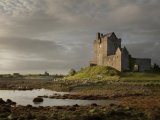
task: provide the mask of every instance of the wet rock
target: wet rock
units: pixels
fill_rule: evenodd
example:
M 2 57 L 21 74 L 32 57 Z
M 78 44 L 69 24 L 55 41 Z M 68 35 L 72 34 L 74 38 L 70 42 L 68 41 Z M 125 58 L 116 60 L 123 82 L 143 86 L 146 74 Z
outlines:
M 76 107 L 72 106 L 67 109 L 67 110 L 71 111 L 75 111 L 76 109 Z
M 61 106 L 56 106 L 56 109 L 63 109 L 63 107 Z
M 43 102 L 43 98 L 39 97 L 37 97 L 33 99 L 33 102 L 36 103 Z
M 1 97 L 0 100 L 0 104 L 5 104 L 5 102 Z
M 45 108 L 43 106 L 39 106 L 40 110 L 41 109 Z
M 16 105 L 16 102 L 11 101 L 13 100 L 7 99 L 6 103 L 10 105 Z
M 12 103 L 12 100 L 8 99 L 7 99 L 6 103 Z
M 108 105 L 111 107 L 116 106 L 118 105 L 112 103 Z
M 98 106 L 96 103 L 92 103 L 91 106 L 95 107 Z
M 37 96 L 43 98 L 47 98 L 49 97 L 45 95 L 43 96 Z
M 6 113 L 11 112 L 10 107 L 6 106 L 1 106 L 0 111 L 2 113 Z
M 80 105 L 77 104 L 73 105 L 73 107 L 80 107 L 78 106 Z
M 29 108 L 32 108 L 32 105 L 28 105 L 25 107 Z

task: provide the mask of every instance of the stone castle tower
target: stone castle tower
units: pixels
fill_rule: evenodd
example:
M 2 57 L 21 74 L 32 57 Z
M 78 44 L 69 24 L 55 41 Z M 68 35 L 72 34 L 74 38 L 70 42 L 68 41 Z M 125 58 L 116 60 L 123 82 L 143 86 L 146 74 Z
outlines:
M 96 38 L 96 40 L 94 40 L 94 54 L 93 61 L 90 62 L 90 65 L 93 66 L 98 65 L 105 66 L 109 66 L 114 68 L 120 71 L 132 71 L 130 70 L 142 71 L 149 70 L 151 66 L 151 59 L 136 58 L 132 58 L 127 49 L 125 48 L 127 47 L 122 48 L 121 45 L 121 39 L 116 36 L 114 32 L 110 33 L 108 33 L 104 35 L 100 33 L 97 33 Z

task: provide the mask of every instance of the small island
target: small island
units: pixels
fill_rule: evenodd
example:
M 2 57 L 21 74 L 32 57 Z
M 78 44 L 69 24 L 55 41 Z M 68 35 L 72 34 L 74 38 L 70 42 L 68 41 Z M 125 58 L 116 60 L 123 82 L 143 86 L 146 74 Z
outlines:
M 16 98 L 16 93 L 22 96 L 20 99 L 24 99 L 24 103 L 20 102 L 19 104 L 19 99 L 20 98 L 14 99 L 18 101 L 7 100 L 5 102 L 2 98 L 0 101 L 0 111 L 1 115 L 0 118 L 5 119 L 5 118 L 12 119 L 36 119 L 40 120 L 42 119 L 51 120 L 58 119 L 62 120 L 67 119 L 73 120 L 77 119 L 77 117 L 81 120 L 89 120 L 120 119 L 150 119 L 159 118 L 160 98 L 160 67 L 156 64 L 153 66 L 151 66 L 151 59 L 145 59 L 133 58 L 129 53 L 126 48 L 121 48 L 121 40 L 116 37 L 114 33 L 104 35 L 100 35 L 98 32 L 97 36 L 97 40 L 94 41 L 94 61 L 91 61 L 89 66 L 82 68 L 78 71 L 71 69 L 67 75 L 50 75 L 47 71 L 43 74 L 36 74 L 22 75 L 18 73 L 3 75 L 0 76 L 0 84 L 1 94 L 5 92 L 5 96 L 10 95 L 7 97 L 11 96 L 9 92 L 12 92 L 12 95 Z M 38 95 L 33 98 L 31 95 Z
M 0 0 L 0 120 L 160 120 L 160 0 Z

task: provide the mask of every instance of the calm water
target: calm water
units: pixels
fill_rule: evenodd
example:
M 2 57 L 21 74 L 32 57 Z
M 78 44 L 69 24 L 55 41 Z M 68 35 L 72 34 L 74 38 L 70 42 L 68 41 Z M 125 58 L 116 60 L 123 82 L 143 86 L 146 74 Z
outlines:
M 44 98 L 44 101 L 42 103 L 36 104 L 33 103 L 33 99 L 38 96 L 45 96 L 43 95 L 49 96 L 55 94 L 55 93 L 60 94 L 65 94 L 65 92 L 58 92 L 44 89 L 41 89 L 37 90 L 28 90 L 24 91 L 14 90 L 0 90 L 0 98 L 4 99 L 5 100 L 10 99 L 15 102 L 18 104 L 16 105 L 27 105 L 29 104 L 35 106 L 55 106 L 72 105 L 76 105 L 74 104 L 83 105 L 88 105 L 94 103 L 95 103 L 99 105 L 105 105 L 113 103 L 115 104 L 119 102 L 118 101 L 112 100 L 79 100 L 63 99 L 56 99 Z

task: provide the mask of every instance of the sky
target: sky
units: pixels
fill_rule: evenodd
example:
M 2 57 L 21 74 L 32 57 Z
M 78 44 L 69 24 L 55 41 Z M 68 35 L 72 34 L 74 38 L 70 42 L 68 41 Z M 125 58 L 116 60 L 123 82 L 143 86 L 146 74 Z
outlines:
M 0 0 L 0 73 L 13 73 L 17 72 L 22 73 L 43 73 L 45 70 L 52 74 L 59 73 L 66 74 L 71 68 L 78 69 L 89 65 L 89 62 L 92 58 L 93 50 L 93 41 L 96 37 L 96 32 L 108 33 L 114 31 L 118 38 L 122 38 L 122 44 L 125 45 L 128 50 L 133 57 L 148 58 L 152 58 L 152 63 L 156 63 L 160 65 L 160 0 Z

